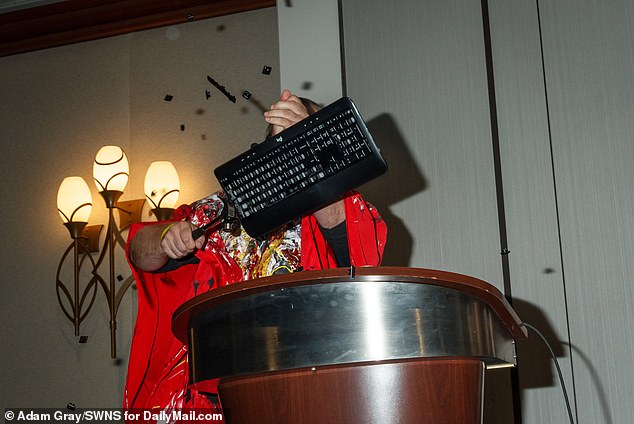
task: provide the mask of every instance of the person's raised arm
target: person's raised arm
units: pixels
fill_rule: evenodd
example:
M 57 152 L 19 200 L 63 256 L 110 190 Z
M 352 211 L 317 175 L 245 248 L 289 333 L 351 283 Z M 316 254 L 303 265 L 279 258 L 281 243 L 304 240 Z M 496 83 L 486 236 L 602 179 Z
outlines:
M 309 116 L 309 112 L 300 98 L 292 93 L 288 90 L 284 90 L 281 95 L 279 100 L 271 106 L 269 110 L 263 113 L 265 121 L 271 125 L 269 136 L 274 136 L 298 122 Z
M 272 105 L 270 109 L 264 113 L 265 120 L 271 125 L 270 135 L 274 136 L 293 125 L 309 116 L 320 108 L 316 103 L 301 98 L 293 94 L 288 90 L 284 90 L 281 94 L 280 99 Z M 330 229 L 342 223 L 345 219 L 345 210 L 343 200 L 339 200 L 313 213 L 319 224 L 323 228 Z M 307 105 L 312 109 L 308 110 Z

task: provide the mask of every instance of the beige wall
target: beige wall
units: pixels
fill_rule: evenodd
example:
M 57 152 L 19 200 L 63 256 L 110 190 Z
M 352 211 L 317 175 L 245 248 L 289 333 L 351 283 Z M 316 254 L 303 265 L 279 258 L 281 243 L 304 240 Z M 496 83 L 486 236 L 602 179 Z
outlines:
M 120 406 L 127 367 L 127 358 L 135 313 L 135 292 L 127 292 L 118 315 L 118 360 L 111 360 L 107 311 L 103 292 L 97 294 L 97 304 L 81 326 L 81 335 L 88 335 L 88 343 L 79 344 L 71 323 L 64 316 L 55 297 L 55 276 L 58 263 L 70 239 L 56 212 L 56 192 L 64 176 L 81 175 L 91 186 L 94 208 L 90 224 L 106 223 L 105 207 L 92 182 L 92 160 L 102 145 L 117 144 L 125 149 L 130 163 L 130 181 L 122 199 L 143 198 L 143 178 L 148 165 L 155 160 L 173 160 L 182 184 L 181 201 L 188 202 L 214 191 L 218 186 L 212 174 L 214 167 L 263 139 L 266 127 L 259 110 L 275 101 L 279 93 L 279 65 L 276 9 L 271 8 L 14 56 L 0 58 L 0 117 L 1 197 L 5 204 L 0 216 L 3 224 L 0 295 L 0 365 L 0 407 L 64 407 L 71 401 L 79 407 Z M 234 105 L 206 81 L 210 74 L 237 97 Z M 119 273 L 127 275 L 127 267 L 118 251 Z M 261 73 L 263 65 L 272 66 L 273 72 L 268 76 Z M 249 102 L 240 96 L 245 89 L 254 94 Z M 174 96 L 170 103 L 163 100 L 166 94 Z M 205 96 L 206 88 L 212 93 L 208 101 Z M 154 219 L 144 212 L 144 220 Z
M 280 78 L 282 87 L 287 88 L 305 97 L 314 98 L 323 103 L 331 103 L 342 96 L 343 88 L 339 30 L 339 12 L 337 0 L 326 0 L 314 1 L 301 0 L 290 3 L 283 1 L 277 1 L 280 53 Z
M 634 423 L 632 353 L 634 334 L 632 267 L 634 239 L 632 182 L 634 178 L 634 90 L 632 44 L 634 9 L 630 0 L 599 2 L 580 0 L 532 1 L 488 0 L 500 141 L 501 174 L 495 177 L 492 165 L 493 148 L 488 101 L 481 0 L 375 2 L 370 0 L 343 0 L 348 92 L 370 119 L 384 117 L 378 139 L 392 168 L 386 177 L 391 191 L 376 189 L 378 203 L 391 228 L 387 257 L 401 265 L 446 269 L 482 278 L 503 288 L 495 190 L 496 177 L 502 178 L 509 250 L 510 288 L 516 310 L 525 321 L 539 327 L 555 347 L 579 423 Z M 519 343 L 519 374 L 523 423 L 569 422 L 556 371 L 540 341 L 532 334 L 530 341 Z M 495 380 L 486 410 L 487 423 L 513 423 L 506 397 L 507 383 Z M 420 175 L 423 184 L 414 184 Z

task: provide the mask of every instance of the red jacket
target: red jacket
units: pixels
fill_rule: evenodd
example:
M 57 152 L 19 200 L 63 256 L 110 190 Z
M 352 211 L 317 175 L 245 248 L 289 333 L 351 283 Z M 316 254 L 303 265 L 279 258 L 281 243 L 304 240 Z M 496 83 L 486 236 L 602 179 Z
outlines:
M 174 311 L 182 304 L 194 296 L 222 284 L 232 284 L 242 280 L 243 275 L 238 264 L 223 255 L 200 252 L 201 263 L 185 265 L 167 273 L 152 273 L 140 271 L 131 265 L 136 280 L 138 297 L 138 313 L 132 341 L 123 405 L 125 410 L 136 409 L 151 410 L 155 413 L 182 408 L 212 407 L 207 398 L 188 388 L 187 348 L 171 333 L 171 321 Z M 345 198 L 346 224 L 351 266 L 380 266 L 387 233 L 386 225 L 375 209 L 363 200 L 359 194 L 352 193 Z M 336 264 L 331 250 L 325 241 L 313 216 L 307 216 L 301 220 L 301 266 L 305 270 L 335 268 Z M 131 227 L 128 238 L 128 246 L 138 230 L 144 226 L 157 223 L 137 223 Z M 201 273 L 206 275 L 205 281 L 201 281 Z M 215 246 L 220 250 L 224 246 Z

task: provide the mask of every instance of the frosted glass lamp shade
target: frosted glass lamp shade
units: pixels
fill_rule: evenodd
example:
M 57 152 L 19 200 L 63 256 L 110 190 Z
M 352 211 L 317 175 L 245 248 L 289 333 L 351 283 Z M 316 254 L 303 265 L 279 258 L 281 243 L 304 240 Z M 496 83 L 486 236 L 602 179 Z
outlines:
M 145 195 L 149 200 L 153 208 L 175 208 L 178 200 L 180 189 L 180 183 L 178 174 L 173 164 L 169 161 L 157 161 L 150 164 L 146 173 L 144 185 Z
M 99 191 L 116 191 L 123 192 L 128 181 L 129 173 L 129 166 L 127 158 L 124 151 L 119 146 L 103 146 L 96 155 L 93 166 L 93 176 L 96 184 Z
M 83 178 L 76 176 L 64 178 L 58 190 L 57 199 L 57 207 L 61 218 L 64 223 L 71 222 L 83 222 L 87 223 L 92 210 L 92 199 L 89 187 Z

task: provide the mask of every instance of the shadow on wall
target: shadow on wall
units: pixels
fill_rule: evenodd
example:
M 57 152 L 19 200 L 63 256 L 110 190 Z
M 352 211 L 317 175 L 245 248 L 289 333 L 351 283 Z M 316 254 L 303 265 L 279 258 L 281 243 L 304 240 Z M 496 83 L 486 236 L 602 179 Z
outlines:
M 605 424 L 613 424 L 613 420 L 610 411 L 608 399 L 605 393 L 605 390 L 601 381 L 601 377 L 586 354 L 574 345 L 565 343 L 573 352 L 575 363 L 578 367 L 581 365 L 586 368 L 588 373 L 591 377 L 593 385 L 597 395 L 597 398 L 601 407 L 601 412 L 603 416 Z M 580 357 L 581 361 L 576 360 Z
M 522 416 L 516 416 L 517 407 L 524 407 L 524 394 L 530 389 L 559 386 L 559 381 L 554 371 L 551 356 L 548 349 L 538 336 L 529 329 L 529 339 L 516 342 L 517 368 L 513 369 L 488 370 L 486 377 L 484 407 L 484 423 L 493 424 L 522 423 Z M 559 360 L 565 355 L 565 347 L 559 340 L 556 334 L 542 310 L 535 305 L 517 298 L 513 298 L 512 305 L 522 321 L 537 328 L 548 341 Z M 513 383 L 514 373 L 519 381 L 519 399 L 515 399 L 513 393 Z M 562 411 L 566 409 L 562 395 L 561 400 Z
M 605 424 L 613 423 L 608 403 L 600 376 L 589 359 L 579 348 L 564 341 L 559 340 L 557 335 L 549 323 L 544 313 L 535 305 L 519 299 L 513 298 L 513 307 L 524 322 L 533 326 L 541 333 L 550 345 L 561 366 L 563 362 L 573 360 L 577 368 L 584 367 L 592 378 L 593 385 L 600 403 Z M 522 393 L 529 389 L 553 386 L 561 387 L 559 379 L 549 351 L 542 340 L 533 330 L 529 329 L 529 339 L 517 343 L 519 383 Z M 567 393 L 573 409 L 574 394 L 570 379 L 566 379 L 566 386 Z M 566 410 L 565 401 L 562 388 L 561 405 L 562 410 Z
M 359 188 L 365 199 L 376 207 L 388 226 L 388 240 L 382 265 L 403 266 L 410 266 L 413 247 L 413 238 L 406 225 L 401 218 L 393 214 L 391 207 L 395 204 L 424 190 L 427 185 L 424 177 L 413 157 L 394 120 L 389 114 L 382 114 L 365 122 L 388 165 L 387 173 L 368 183 Z
M 518 359 L 518 367 L 520 386 L 521 390 L 558 385 L 557 377 L 553 372 L 554 368 L 551 356 L 548 349 L 538 335 L 529 329 L 529 339 L 518 342 L 516 346 Z M 542 310 L 535 305 L 517 298 L 513 298 L 513 307 L 522 321 L 538 329 L 550 344 L 557 358 L 569 356 L 569 352 L 564 352 L 565 348 L 558 337 Z

